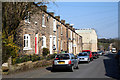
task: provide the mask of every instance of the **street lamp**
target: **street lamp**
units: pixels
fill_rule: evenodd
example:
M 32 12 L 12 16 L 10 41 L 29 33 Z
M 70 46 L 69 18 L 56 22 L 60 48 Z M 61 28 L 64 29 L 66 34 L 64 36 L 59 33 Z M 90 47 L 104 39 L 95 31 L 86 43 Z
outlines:
M 58 25 L 57 23 L 57 55 L 59 51 L 58 46 L 58 27 L 60 27 L 59 23 Z

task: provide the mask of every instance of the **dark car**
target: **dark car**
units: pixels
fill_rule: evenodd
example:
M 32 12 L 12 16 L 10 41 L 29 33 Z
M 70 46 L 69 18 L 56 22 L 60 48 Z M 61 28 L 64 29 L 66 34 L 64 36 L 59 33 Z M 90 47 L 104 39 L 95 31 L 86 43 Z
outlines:
M 120 50 L 119 50 L 115 57 L 117 60 L 119 66 L 120 68 Z
M 73 56 L 75 55 L 71 53 L 65 53 L 61 54 L 58 54 L 56 55 L 54 60 L 53 63 L 52 67 L 52 71 L 55 71 L 57 69 L 69 69 L 72 73 L 76 67 L 77 70 L 79 68 L 78 61 L 77 57 Z
M 82 50 L 82 52 L 86 52 L 89 53 L 89 56 L 91 62 L 93 60 L 93 56 L 91 51 L 89 50 Z
M 97 52 L 92 52 L 93 58 L 96 59 L 100 56 L 99 55 Z

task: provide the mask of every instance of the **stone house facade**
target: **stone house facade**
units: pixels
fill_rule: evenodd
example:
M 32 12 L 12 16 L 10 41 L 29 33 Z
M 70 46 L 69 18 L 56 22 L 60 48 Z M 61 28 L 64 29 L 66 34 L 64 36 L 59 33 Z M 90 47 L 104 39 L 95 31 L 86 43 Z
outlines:
M 55 52 L 61 53 L 59 52 L 64 51 L 76 54 L 76 53 L 81 51 L 82 47 L 82 37 L 76 33 L 74 28 L 71 27 L 67 24 L 65 24 L 65 20 L 60 20 L 60 16 L 54 16 L 54 13 L 52 12 L 47 12 L 47 6 L 40 6 L 40 7 L 33 5 L 32 7 L 34 10 L 34 12 L 29 11 L 27 14 L 28 14 L 25 19 L 20 22 L 19 27 L 15 30 L 17 30 L 16 37 L 17 43 L 20 48 L 19 53 L 20 54 L 34 54 L 41 55 L 42 53 L 43 48 L 48 48 L 50 52 L 50 54 L 53 54 Z M 70 42 L 69 37 L 73 38 L 74 37 L 79 39 L 79 44 L 76 38 L 76 48 L 74 51 L 73 45 L 74 47 L 73 43 L 72 38 Z M 73 34 L 75 35 L 77 36 L 73 36 Z M 69 45 L 72 46 L 70 47 L 69 46 Z M 70 49 L 72 50 L 68 50 Z
M 76 30 L 77 33 L 82 36 L 83 50 L 91 50 L 93 52 L 97 52 L 97 35 L 95 29 L 80 29 Z

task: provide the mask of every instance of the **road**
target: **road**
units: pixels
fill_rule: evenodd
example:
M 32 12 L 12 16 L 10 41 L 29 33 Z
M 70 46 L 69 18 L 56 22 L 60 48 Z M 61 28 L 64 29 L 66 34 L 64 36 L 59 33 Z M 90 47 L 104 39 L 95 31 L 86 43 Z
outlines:
M 90 64 L 86 63 L 81 63 L 79 64 L 80 68 L 75 70 L 74 72 L 69 72 L 65 70 L 61 71 L 51 72 L 51 66 L 47 67 L 44 67 L 31 70 L 23 72 L 15 73 L 16 74 L 3 75 L 3 78 L 105 78 L 120 79 L 119 70 L 117 66 L 116 61 L 114 58 L 115 55 L 111 53 L 106 53 L 106 55 L 102 56 L 101 56 L 97 59 L 93 59 L 95 60 L 89 63 Z

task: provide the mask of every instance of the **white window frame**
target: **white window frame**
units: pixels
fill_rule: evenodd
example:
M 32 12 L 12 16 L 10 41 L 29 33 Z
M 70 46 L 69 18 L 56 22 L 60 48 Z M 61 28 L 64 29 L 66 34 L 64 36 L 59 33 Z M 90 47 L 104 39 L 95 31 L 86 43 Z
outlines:
M 30 15 L 28 11 L 28 15 L 26 19 L 25 18 L 25 23 L 29 23 L 30 25 Z
M 42 36 L 42 48 L 46 48 L 46 36 Z
M 72 39 L 72 31 L 70 31 L 71 33 L 71 41 Z
M 61 27 L 61 36 L 62 34 L 62 25 Z
M 46 27 L 45 24 L 45 16 L 46 15 L 42 14 L 42 27 Z
M 56 31 L 56 21 L 57 20 L 53 19 L 53 31 Z
M 53 46 L 54 44 L 56 49 L 56 36 L 53 36 Z
M 51 34 L 50 37 L 50 54 L 53 54 L 53 38 Z
M 24 34 L 24 46 L 23 50 L 31 50 L 32 48 L 31 49 L 30 39 L 30 35 L 28 34 Z
M 61 51 L 63 49 L 62 46 L 62 39 L 61 42 Z

